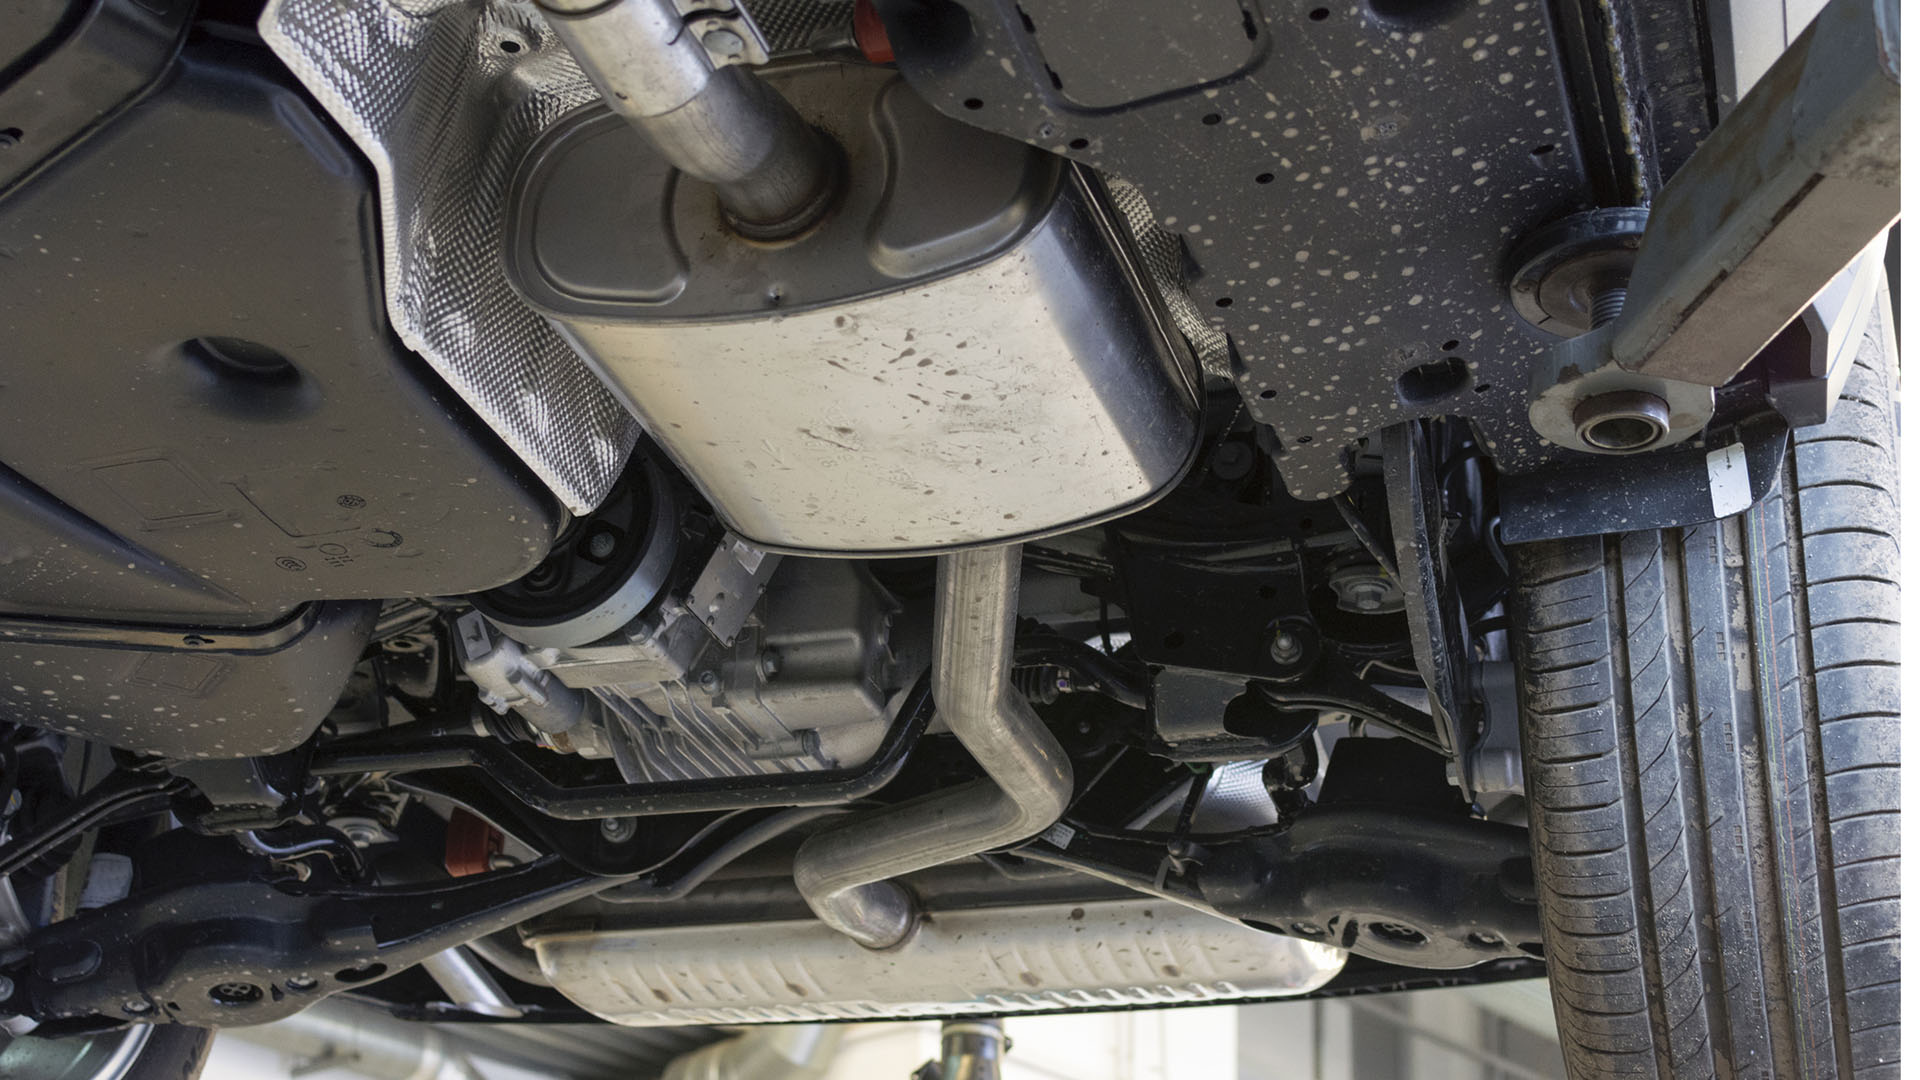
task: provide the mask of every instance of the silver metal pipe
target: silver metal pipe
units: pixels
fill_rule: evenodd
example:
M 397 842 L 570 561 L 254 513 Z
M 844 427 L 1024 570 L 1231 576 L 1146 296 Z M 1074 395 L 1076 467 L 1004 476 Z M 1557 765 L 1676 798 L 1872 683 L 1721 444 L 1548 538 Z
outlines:
M 464 946 L 491 966 L 515 979 L 533 985 L 550 985 L 550 981 L 540 969 L 535 955 L 521 943 L 516 930 L 511 929 L 474 939 Z
M 484 1080 L 480 1074 L 440 1030 L 430 1025 L 394 1019 L 373 1006 L 336 998 L 323 1001 L 300 1013 L 269 1025 L 224 1029 L 221 1034 L 266 1047 L 299 1059 L 343 1064 L 371 1080 Z
M 457 946 L 428 957 L 420 965 L 447 994 L 451 1002 L 471 1012 L 500 1017 L 520 1017 L 524 1011 L 507 996 L 492 977 L 464 947 Z
M 615 0 L 610 4 L 579 0 L 540 0 L 548 22 L 612 109 L 633 124 L 674 168 L 715 186 L 720 203 L 736 228 L 751 238 L 769 239 L 792 234 L 812 224 L 831 203 L 837 180 L 836 150 L 779 94 L 738 65 L 716 65 L 700 37 L 693 32 L 672 0 Z
M 815 1080 L 828 1072 L 846 1028 L 840 1025 L 806 1024 L 764 1027 L 690 1052 L 671 1061 L 662 1076 L 662 1080 Z
M 940 717 L 987 773 L 986 778 L 828 826 L 808 839 L 796 853 L 795 882 L 821 921 L 871 948 L 889 948 L 907 939 L 917 922 L 910 893 L 890 878 L 963 858 L 1035 835 L 1063 815 L 1072 792 L 1072 771 L 1062 748 L 1010 681 L 1020 562 L 1019 544 L 943 555 L 938 564 L 933 690 Z

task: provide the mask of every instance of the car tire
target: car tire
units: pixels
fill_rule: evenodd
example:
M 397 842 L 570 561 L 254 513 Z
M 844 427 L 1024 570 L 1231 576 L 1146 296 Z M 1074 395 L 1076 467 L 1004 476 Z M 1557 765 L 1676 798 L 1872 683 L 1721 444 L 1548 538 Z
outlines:
M 0 1034 L 0 1076 L 10 1080 L 197 1080 L 206 1064 L 215 1033 L 210 1029 L 162 1024 L 91 1035 L 52 1039 L 28 1035 L 10 1041 Z
M 1513 552 L 1524 757 L 1548 968 L 1566 1064 L 1572 1077 L 1819 1076 L 1893 1078 L 1899 1074 L 1899 606 L 1893 343 L 1881 324 L 1868 326 L 1843 395 L 1825 424 L 1796 431 L 1774 492 L 1743 515 L 1697 526 L 1524 545 Z

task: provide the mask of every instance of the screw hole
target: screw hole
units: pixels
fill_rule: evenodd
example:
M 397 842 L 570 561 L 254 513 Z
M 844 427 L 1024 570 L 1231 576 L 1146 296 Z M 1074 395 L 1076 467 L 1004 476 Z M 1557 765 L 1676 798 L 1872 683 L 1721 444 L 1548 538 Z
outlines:
M 969 98 L 964 100 L 963 104 L 966 109 L 971 110 L 978 110 L 984 107 L 984 100 L 977 98 Z
M 1442 24 L 1460 14 L 1461 10 L 1469 6 L 1470 0 L 1367 0 L 1367 6 L 1374 17 L 1390 27 L 1405 29 L 1414 29 Z
M 1262 172 L 1255 177 L 1255 183 L 1263 185 L 1272 183 L 1275 178 L 1273 173 Z
M 1068 144 L 1069 148 L 1076 150 L 1085 150 L 1090 144 L 1088 139 L 1082 137 L 1070 140 Z
M 1310 444 L 1314 441 L 1314 437 L 1310 435 L 1302 435 L 1295 440 L 1297 444 L 1305 445 Z
M 1220 124 L 1222 120 L 1221 115 L 1217 113 L 1208 113 L 1201 118 L 1201 122 L 1205 125 L 1211 126 Z
M 1555 153 L 1557 149 L 1556 144 L 1542 144 L 1533 148 L 1530 153 L 1533 158 L 1543 160 L 1549 157 Z
M 1443 343 L 1441 347 L 1442 351 L 1451 352 L 1458 348 L 1461 343 L 1456 339 L 1449 339 Z
M 1220 297 L 1215 302 L 1216 306 L 1222 308 L 1232 307 L 1233 301 L 1231 297 Z
M 1483 394 L 1487 392 L 1491 389 L 1490 384 L 1482 383 L 1474 387 L 1473 392 L 1477 394 Z
M 5 149 L 17 145 L 25 135 L 21 128 L 14 127 L 0 128 L 0 149 Z
M 1331 13 L 1329 9 L 1324 7 L 1317 7 L 1308 12 L 1308 18 L 1312 21 L 1323 21 L 1330 17 Z
M 1271 400 L 1277 397 L 1277 391 L 1272 389 L 1261 390 L 1257 397 L 1263 400 Z
M 1464 361 L 1458 357 L 1449 356 L 1433 362 L 1420 365 L 1402 374 L 1395 383 L 1401 403 L 1411 406 L 1427 406 L 1443 400 L 1463 390 L 1472 383 L 1471 375 Z
M 521 52 L 524 46 L 518 41 L 510 38 L 499 40 L 498 47 L 501 52 L 511 55 Z

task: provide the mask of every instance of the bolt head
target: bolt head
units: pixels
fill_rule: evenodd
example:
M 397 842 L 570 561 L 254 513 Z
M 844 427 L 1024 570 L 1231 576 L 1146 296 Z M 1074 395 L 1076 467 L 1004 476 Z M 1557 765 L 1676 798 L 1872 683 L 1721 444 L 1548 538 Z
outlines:
M 604 838 L 610 842 L 621 843 L 633 838 L 637 831 L 637 825 L 632 818 L 604 818 L 600 824 L 600 830 Z
M 15 988 L 12 980 L 5 976 L 0 976 L 0 1001 L 4 1001 L 12 997 Z
M 616 538 L 609 532 L 601 532 L 593 534 L 588 541 L 588 554 L 592 557 L 598 559 L 605 559 L 612 555 L 617 544 Z
M 152 1012 L 154 1008 L 152 1003 L 139 999 L 129 999 L 122 1004 L 122 1012 L 132 1016 L 143 1016 Z
M 318 981 L 312 977 L 301 975 L 288 977 L 285 983 L 288 989 L 298 992 L 310 991 L 318 986 Z
M 716 672 L 709 670 L 701 672 L 698 678 L 698 684 L 702 690 L 711 693 L 716 692 L 720 685 L 720 679 Z
M 1287 630 L 1280 630 L 1275 633 L 1270 646 L 1270 654 L 1275 661 L 1282 664 L 1292 664 L 1301 660 L 1305 653 L 1305 645 L 1297 634 Z

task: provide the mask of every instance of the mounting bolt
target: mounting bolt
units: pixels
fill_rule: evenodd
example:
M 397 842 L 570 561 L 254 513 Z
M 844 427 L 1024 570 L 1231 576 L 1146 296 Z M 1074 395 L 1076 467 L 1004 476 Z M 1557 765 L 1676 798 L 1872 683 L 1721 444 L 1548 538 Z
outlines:
M 1374 565 L 1351 565 L 1335 571 L 1329 576 L 1329 585 L 1335 593 L 1337 604 L 1342 610 L 1365 614 L 1375 614 L 1404 610 L 1404 598 L 1399 589 Z
M 296 975 L 288 978 L 285 983 L 288 989 L 298 992 L 305 992 L 315 989 L 318 985 L 318 980 L 310 976 Z
M 1270 655 L 1275 662 L 1284 665 L 1297 664 L 1305 655 L 1305 645 L 1299 636 L 1290 630 L 1282 629 L 1275 632 L 1270 645 Z
M 603 838 L 612 843 L 623 843 L 632 839 L 637 831 L 637 822 L 631 818 L 617 818 L 609 817 L 601 820 L 600 829 Z
M 1562 337 L 1572 337 L 1594 330 L 1617 318 L 1625 301 L 1625 288 L 1650 211 L 1641 207 L 1609 207 L 1580 213 L 1547 225 L 1521 242 L 1509 267 L 1509 296 L 1514 308 L 1527 322 Z
M 152 1012 L 154 1007 L 151 1003 L 140 999 L 129 999 L 122 1004 L 122 1011 L 131 1016 L 143 1016 Z
M 14 991 L 15 985 L 11 979 L 5 976 L 0 976 L 0 1001 L 5 1001 L 11 998 Z
M 782 666 L 781 658 L 778 652 L 770 649 L 763 652 L 759 659 L 759 669 L 762 676 L 770 679 L 778 674 Z
M 720 686 L 720 680 L 718 674 L 711 670 L 700 672 L 698 679 L 698 684 L 702 690 L 710 694 L 717 692 Z

